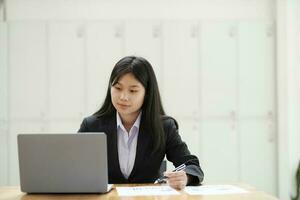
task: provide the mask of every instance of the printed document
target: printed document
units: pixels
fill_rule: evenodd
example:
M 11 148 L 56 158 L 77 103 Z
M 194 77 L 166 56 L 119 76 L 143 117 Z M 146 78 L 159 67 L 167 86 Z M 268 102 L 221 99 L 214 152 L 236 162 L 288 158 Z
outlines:
M 137 186 L 135 187 L 116 187 L 116 189 L 118 193 L 119 196 L 149 196 L 166 195 L 179 195 L 180 193 L 174 189 L 169 186 Z
M 248 191 L 239 187 L 231 185 L 205 185 L 203 186 L 188 186 L 185 188 L 185 192 L 191 195 L 219 195 L 232 194 L 247 193 Z

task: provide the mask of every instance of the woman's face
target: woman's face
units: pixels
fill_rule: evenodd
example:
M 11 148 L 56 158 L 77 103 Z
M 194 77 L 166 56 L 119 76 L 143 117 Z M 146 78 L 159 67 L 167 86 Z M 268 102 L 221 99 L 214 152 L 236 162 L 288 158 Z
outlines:
M 132 73 L 127 73 L 120 77 L 118 81 L 111 87 L 111 91 L 112 103 L 121 116 L 124 116 L 135 115 L 139 113 L 144 101 L 145 93 L 145 89 L 141 83 L 136 79 Z

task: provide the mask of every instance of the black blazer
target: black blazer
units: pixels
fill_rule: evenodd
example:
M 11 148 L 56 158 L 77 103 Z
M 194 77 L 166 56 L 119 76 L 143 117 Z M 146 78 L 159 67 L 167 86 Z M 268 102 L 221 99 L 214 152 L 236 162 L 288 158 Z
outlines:
M 198 159 L 196 156 L 190 154 L 186 144 L 182 141 L 180 136 L 178 133 L 178 126 L 176 121 L 170 117 L 163 117 L 163 123 L 165 135 L 165 148 L 161 151 L 151 155 L 151 137 L 147 130 L 142 115 L 139 131 L 137 145 L 136 156 L 133 169 L 128 179 L 124 177 L 120 169 L 118 156 L 117 137 L 117 132 L 116 115 L 108 117 L 98 117 L 93 115 L 84 119 L 78 132 L 104 132 L 107 136 L 108 169 L 108 173 L 109 183 L 152 183 L 160 176 L 159 171 L 160 167 L 165 155 L 169 161 L 170 161 L 176 166 L 186 162 L 187 166 L 185 170 L 190 177 L 189 184 L 199 184 L 202 182 L 204 175 L 200 167 Z

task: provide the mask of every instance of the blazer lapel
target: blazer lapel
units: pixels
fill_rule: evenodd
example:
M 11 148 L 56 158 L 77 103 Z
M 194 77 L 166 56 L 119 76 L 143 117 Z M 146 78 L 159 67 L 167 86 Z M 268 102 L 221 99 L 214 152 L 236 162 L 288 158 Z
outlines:
M 139 167 L 141 163 L 143 163 L 147 155 L 146 154 L 148 149 L 148 145 L 150 140 L 150 137 L 147 132 L 145 124 L 143 123 L 143 119 L 141 119 L 141 125 L 140 125 L 138 137 L 137 141 L 136 158 L 135 156 L 134 166 L 129 177 L 129 179 L 131 179 L 133 178 L 136 171 Z
M 109 149 L 107 153 L 108 155 L 108 165 L 111 169 L 109 170 L 113 171 L 114 174 L 117 173 L 119 177 L 124 177 L 120 169 L 120 167 L 118 155 L 118 148 L 117 133 L 117 129 L 116 118 L 114 114 L 114 117 L 112 117 L 106 121 L 106 125 L 107 141 L 108 149 Z

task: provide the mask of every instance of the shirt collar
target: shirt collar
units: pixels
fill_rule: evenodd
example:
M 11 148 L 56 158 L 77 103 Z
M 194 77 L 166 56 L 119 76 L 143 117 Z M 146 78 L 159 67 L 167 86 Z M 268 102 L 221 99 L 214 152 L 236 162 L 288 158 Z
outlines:
M 142 110 L 139 114 L 132 127 L 135 127 L 139 129 L 140 125 L 141 118 L 142 112 Z M 120 116 L 118 112 L 116 112 L 117 118 L 117 127 L 120 127 L 125 130 L 125 129 Z

